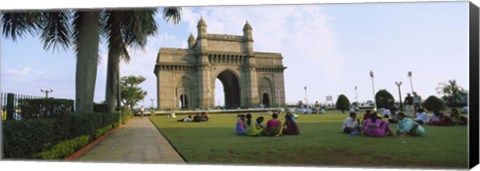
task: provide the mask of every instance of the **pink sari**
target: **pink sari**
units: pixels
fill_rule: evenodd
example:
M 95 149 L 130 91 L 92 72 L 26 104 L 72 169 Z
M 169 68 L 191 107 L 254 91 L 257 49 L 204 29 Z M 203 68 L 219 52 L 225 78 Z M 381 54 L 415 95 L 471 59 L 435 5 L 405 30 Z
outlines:
M 364 134 L 368 136 L 372 136 L 377 137 L 385 136 L 390 130 L 387 122 L 379 118 L 374 122 L 370 119 L 370 118 L 366 120 L 364 126 Z

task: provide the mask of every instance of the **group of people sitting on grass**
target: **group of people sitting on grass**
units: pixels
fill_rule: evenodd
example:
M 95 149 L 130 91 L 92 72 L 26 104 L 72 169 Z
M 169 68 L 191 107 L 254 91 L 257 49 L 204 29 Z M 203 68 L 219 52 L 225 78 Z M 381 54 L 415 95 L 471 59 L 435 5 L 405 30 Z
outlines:
M 459 111 L 455 108 L 451 108 L 451 112 L 450 115 L 444 114 L 437 110 L 433 110 L 432 114 L 427 114 L 426 110 L 422 108 L 418 108 L 415 112 L 409 115 L 405 113 L 407 117 L 411 117 L 416 119 L 414 121 L 418 123 L 418 124 L 437 125 L 442 126 L 461 125 L 465 125 L 469 122 L 468 121 L 467 117 L 461 115 Z M 392 123 L 396 123 L 398 122 L 396 110 L 391 110 L 385 109 L 383 110 L 384 116 L 384 118 L 388 118 L 388 122 Z M 371 113 L 368 109 L 366 113 Z
M 444 114 L 437 110 L 434 110 L 431 117 L 429 117 L 425 110 L 421 108 L 420 107 L 414 115 L 416 123 L 422 124 L 433 125 L 442 126 L 463 125 L 467 125 L 468 119 L 464 116 L 462 116 L 456 108 L 452 108 L 450 116 L 446 114 Z
M 451 108 L 451 115 L 444 114 L 435 109 L 432 115 L 430 118 L 423 108 L 418 108 L 412 119 L 403 112 L 397 113 L 395 110 L 384 112 L 384 118 L 388 118 L 388 122 L 378 116 L 376 112 L 372 112 L 368 109 L 363 116 L 362 122 L 356 116 L 356 112 L 351 112 L 349 117 L 345 119 L 342 129 L 346 133 L 352 134 L 354 135 L 363 133 L 365 135 L 379 137 L 388 135 L 393 136 L 395 135 L 400 136 L 404 135 L 419 136 L 425 134 L 425 129 L 421 126 L 422 124 L 443 126 L 460 125 L 467 125 L 468 121 L 466 117 L 461 115 L 456 108 Z M 389 125 L 391 123 L 397 123 L 397 132 L 393 133 Z
M 403 113 L 401 112 L 397 114 L 397 130 L 394 134 L 388 122 L 379 117 L 376 112 L 372 112 L 367 110 L 362 121 L 358 119 L 355 112 L 351 112 L 349 116 L 345 120 L 343 126 L 342 125 L 343 132 L 354 135 L 363 134 L 367 136 L 377 137 L 390 136 L 420 136 L 425 133 L 425 129 L 420 125 L 416 122 L 409 118 Z
M 295 118 L 290 112 L 285 115 L 285 121 L 283 124 L 278 118 L 278 114 L 274 113 L 272 115 L 272 119 L 268 120 L 265 127 L 262 124 L 264 117 L 262 116 L 257 117 L 254 121 L 252 118 L 252 115 L 249 113 L 245 115 L 243 114 L 238 114 L 237 118 L 238 117 L 235 128 L 235 132 L 237 135 L 258 136 L 269 136 L 292 135 L 296 135 L 301 134 Z
M 176 121 L 179 122 L 198 122 L 207 121 L 209 120 L 209 116 L 205 113 L 207 112 L 203 112 L 200 114 L 194 114 L 196 115 L 192 118 L 191 114 L 190 116 L 189 114 L 187 118 L 183 118 L 179 120 Z

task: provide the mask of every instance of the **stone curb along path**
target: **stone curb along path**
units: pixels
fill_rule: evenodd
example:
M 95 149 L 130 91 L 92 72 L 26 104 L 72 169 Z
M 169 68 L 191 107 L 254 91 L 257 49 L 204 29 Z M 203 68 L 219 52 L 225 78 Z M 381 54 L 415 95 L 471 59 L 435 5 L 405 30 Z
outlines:
M 106 134 L 64 160 L 69 161 L 94 162 L 108 162 L 141 163 L 168 164 L 186 164 L 182 157 L 178 154 L 160 132 L 150 121 L 148 117 L 133 117 L 124 125 L 116 128 L 110 131 Z
M 92 142 L 90 143 L 86 146 L 78 150 L 72 154 L 68 157 L 63 160 L 68 161 L 74 161 L 76 160 L 84 154 L 94 147 L 99 143 L 105 138 L 109 136 L 110 134 L 114 132 L 121 127 L 121 124 L 116 127 L 112 129 Z

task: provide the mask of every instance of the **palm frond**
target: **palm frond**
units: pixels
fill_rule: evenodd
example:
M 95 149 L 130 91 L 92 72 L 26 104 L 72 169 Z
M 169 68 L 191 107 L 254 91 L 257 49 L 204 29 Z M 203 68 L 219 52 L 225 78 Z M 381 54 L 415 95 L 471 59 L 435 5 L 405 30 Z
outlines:
M 19 38 L 23 37 L 26 33 L 34 34 L 36 32 L 39 27 L 41 20 L 41 12 L 2 12 L 1 20 L 2 20 L 3 33 L 4 37 L 8 38 L 10 37 L 15 41 Z
M 130 46 L 137 46 L 143 48 L 146 44 L 148 36 L 156 34 L 158 28 L 154 18 L 157 9 L 143 9 L 141 10 L 124 11 L 123 15 L 122 24 L 122 33 L 125 43 Z
M 181 20 L 181 8 L 179 7 L 168 7 L 163 9 L 163 17 L 167 22 L 171 22 L 175 24 L 178 24 Z
M 67 10 L 52 12 L 48 12 L 42 13 L 42 19 L 41 32 L 42 30 L 41 38 L 43 42 L 43 49 L 49 49 L 53 47 L 53 50 L 58 49 L 59 44 L 63 49 L 67 48 L 71 45 L 71 41 L 70 37 L 71 33 L 70 22 L 71 16 L 71 11 Z

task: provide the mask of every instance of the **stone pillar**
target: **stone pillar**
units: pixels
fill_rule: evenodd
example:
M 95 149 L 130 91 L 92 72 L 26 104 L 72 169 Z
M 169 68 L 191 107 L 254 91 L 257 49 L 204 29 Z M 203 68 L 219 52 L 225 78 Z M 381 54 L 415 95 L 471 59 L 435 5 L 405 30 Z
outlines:
M 211 96 L 209 99 L 208 92 L 209 88 L 211 79 L 211 65 L 208 63 L 203 63 L 198 65 L 199 71 L 197 77 L 198 81 L 196 82 L 198 83 L 197 87 L 196 100 L 198 103 L 198 108 L 203 109 L 207 109 L 209 104 L 209 100 L 213 99 L 212 98 Z
M 258 90 L 256 64 L 255 60 L 255 56 L 248 56 L 247 64 L 244 69 L 245 75 L 244 85 L 245 85 L 242 89 L 242 94 L 241 96 L 245 101 L 241 104 L 243 108 L 247 107 L 257 107 L 260 103 L 258 94 L 259 94 Z
M 275 99 L 276 103 L 274 103 L 278 106 L 284 107 L 285 105 L 285 92 L 284 81 L 283 70 L 282 72 L 274 74 L 274 82 L 275 92 L 275 97 L 278 97 Z

